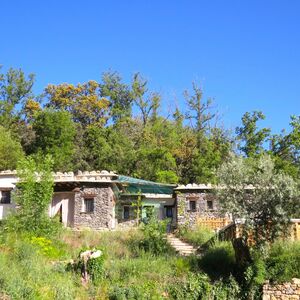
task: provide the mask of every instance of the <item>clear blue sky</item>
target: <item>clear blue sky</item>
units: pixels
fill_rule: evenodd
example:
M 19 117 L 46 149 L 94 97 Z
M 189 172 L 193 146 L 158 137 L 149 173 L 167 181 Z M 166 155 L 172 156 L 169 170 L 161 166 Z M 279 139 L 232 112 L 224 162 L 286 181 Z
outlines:
M 139 71 L 149 80 L 151 89 L 159 91 L 163 95 L 164 109 L 175 103 L 183 106 L 182 90 L 190 87 L 193 80 L 201 82 L 206 95 L 214 98 L 219 110 L 223 113 L 226 127 L 234 127 L 239 124 L 241 116 L 245 111 L 262 110 L 268 118 L 262 125 L 270 126 L 276 131 L 288 126 L 290 114 L 300 115 L 300 1 L 264 1 L 259 0 L 245 1 L 190 1 L 144 0 L 128 1 L 75 1 L 54 0 L 48 1 L 26 1 L 2 0 L 0 8 L 0 63 L 6 67 L 21 67 L 24 71 L 36 73 L 37 78 L 35 90 L 38 94 L 49 83 L 60 83 L 64 82 L 77 83 L 91 79 L 100 80 L 100 74 L 107 69 L 118 70 L 127 81 L 135 71 Z

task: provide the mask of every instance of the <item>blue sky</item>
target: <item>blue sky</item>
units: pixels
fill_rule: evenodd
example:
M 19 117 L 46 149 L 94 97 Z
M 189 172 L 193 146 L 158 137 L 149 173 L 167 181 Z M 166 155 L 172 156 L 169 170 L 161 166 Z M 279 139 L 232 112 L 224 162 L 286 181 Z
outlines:
M 89 1 L 56 1 L 24 1 L 2 0 L 0 11 L 1 36 L 0 45 L 0 62 L 5 68 L 16 67 L 36 74 L 35 92 L 39 93 L 49 83 L 60 83 L 64 82 L 77 83 L 92 79 L 99 80 L 102 72 L 110 69 L 119 71 L 125 80 L 129 80 L 133 73 L 139 71 L 149 80 L 151 89 L 160 92 L 163 97 L 163 108 L 165 112 L 176 105 L 185 106 L 181 91 L 191 87 L 191 82 L 196 81 L 202 84 L 206 96 L 213 97 L 220 112 L 224 115 L 223 120 L 226 127 L 233 128 L 240 124 L 240 118 L 245 111 L 262 110 L 267 118 L 262 125 L 273 128 L 276 133 L 282 128 L 288 128 L 290 114 L 300 115 L 300 1 L 260 1 L 256 0 L 248 1 L 176 1 L 161 0 L 143 1 Z

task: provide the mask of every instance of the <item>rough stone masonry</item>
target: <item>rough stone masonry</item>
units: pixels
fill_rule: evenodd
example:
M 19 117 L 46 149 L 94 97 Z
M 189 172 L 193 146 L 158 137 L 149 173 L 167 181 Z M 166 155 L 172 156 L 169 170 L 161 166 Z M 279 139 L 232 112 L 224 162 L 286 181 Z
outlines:
M 294 278 L 293 278 L 291 282 L 284 283 L 280 284 L 270 284 L 268 281 L 263 287 L 263 300 L 300 300 L 300 279 Z

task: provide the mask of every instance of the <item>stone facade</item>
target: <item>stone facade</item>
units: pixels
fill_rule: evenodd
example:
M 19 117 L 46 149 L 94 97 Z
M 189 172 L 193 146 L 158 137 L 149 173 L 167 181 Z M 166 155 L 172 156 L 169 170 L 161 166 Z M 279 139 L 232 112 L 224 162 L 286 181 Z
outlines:
M 291 283 L 286 283 L 273 285 L 267 282 L 263 287 L 263 300 L 300 300 L 300 279 L 294 278 Z
M 178 192 L 177 193 L 177 214 L 178 212 L 177 219 L 178 225 L 185 225 L 194 226 L 199 218 L 219 218 L 223 217 L 220 211 L 219 207 L 219 203 L 215 196 L 209 191 L 199 190 L 187 190 Z
M 84 187 L 75 193 L 74 222 L 74 228 L 83 228 L 88 227 L 94 229 L 113 229 L 115 226 L 115 214 L 114 209 L 115 203 L 115 199 L 113 191 L 109 184 L 96 187 Z M 89 212 L 84 210 L 85 201 L 86 199 L 93 200 L 93 211 Z

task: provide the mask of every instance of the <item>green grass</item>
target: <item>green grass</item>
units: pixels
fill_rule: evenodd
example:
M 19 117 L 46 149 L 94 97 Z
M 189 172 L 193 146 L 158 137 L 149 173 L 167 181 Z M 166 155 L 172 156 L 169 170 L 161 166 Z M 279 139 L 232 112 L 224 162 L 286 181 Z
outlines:
M 208 228 L 203 226 L 197 225 L 197 226 L 193 228 L 183 227 L 179 228 L 178 233 L 177 231 L 177 236 L 183 240 L 197 247 L 201 246 L 214 236 L 214 231 Z
M 233 248 L 229 242 L 217 242 L 207 250 L 201 258 L 193 257 L 180 257 L 167 248 L 161 253 L 147 251 L 141 246 L 145 236 L 145 231 L 134 229 L 128 231 L 102 232 L 64 230 L 59 238 L 51 240 L 24 235 L 19 235 L 11 233 L 1 238 L 0 245 L 0 296 L 6 295 L 13 299 L 107 299 L 114 300 L 136 299 L 140 300 L 149 299 L 241 299 L 240 288 L 232 275 L 236 269 Z M 266 262 L 268 279 L 276 278 L 281 281 L 285 281 L 293 277 L 299 277 L 300 263 L 300 243 L 282 243 L 278 242 L 271 247 L 270 256 Z M 76 259 L 82 249 L 95 248 L 103 250 L 104 254 L 104 262 L 100 280 L 95 283 L 91 282 L 87 285 L 82 285 L 80 272 L 74 268 L 67 268 L 67 262 L 71 259 Z M 204 242 L 211 234 L 202 230 L 192 234 L 197 242 Z
M 272 245 L 270 251 L 269 256 L 266 260 L 266 264 L 267 276 L 270 281 L 279 282 L 287 282 L 294 278 L 300 278 L 300 242 L 278 241 Z

